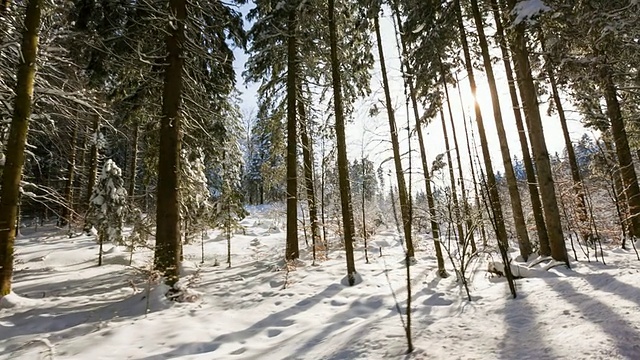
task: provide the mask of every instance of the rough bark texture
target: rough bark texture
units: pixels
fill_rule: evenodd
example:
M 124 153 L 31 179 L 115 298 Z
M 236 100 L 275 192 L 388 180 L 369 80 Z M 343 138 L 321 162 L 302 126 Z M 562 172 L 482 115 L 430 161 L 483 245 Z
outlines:
M 414 249 L 411 231 L 412 226 L 410 218 L 410 206 L 404 174 L 402 166 L 399 144 L 397 127 L 389 88 L 389 84 L 387 76 L 385 60 L 381 37 L 378 14 L 374 15 L 374 24 L 376 35 L 379 58 L 384 88 L 387 112 L 389 123 L 396 175 L 398 186 L 398 195 L 400 202 L 400 209 L 402 220 L 402 226 L 404 234 L 407 253 L 409 257 L 414 257 Z
M 518 239 L 519 248 L 521 257 L 525 260 L 531 255 L 532 250 L 522 208 L 521 200 L 516 179 L 511 160 L 510 151 L 508 145 L 506 132 L 504 126 L 498 93 L 492 63 L 484 30 L 484 26 L 478 4 L 476 0 L 471 0 L 471 6 L 474 19 L 478 33 L 478 37 L 487 78 L 491 95 L 493 113 L 496 126 L 507 183 L 515 226 Z
M 415 127 L 418 139 L 421 161 L 423 172 L 432 233 L 436 255 L 438 270 L 437 274 L 441 277 L 448 277 L 445 267 L 445 263 L 440 242 L 440 231 L 436 213 L 435 202 L 433 196 L 431 185 L 430 173 L 422 128 L 413 81 L 410 77 L 406 79 L 408 84 L 414 119 L 415 121 Z M 396 5 L 394 10 L 401 39 L 402 53 L 406 56 L 406 47 L 400 14 Z M 414 74 L 405 57 L 403 64 L 406 74 Z
M 513 36 L 511 47 L 525 115 L 527 120 L 538 179 L 551 250 L 551 255 L 555 260 L 563 261 L 569 266 L 569 261 L 564 240 L 558 206 L 546 142 L 544 136 L 536 89 L 532 75 L 528 57 L 529 53 L 526 42 L 524 22 L 513 27 Z M 517 0 L 507 0 L 511 12 L 515 6 Z
M 17 227 L 18 207 L 20 195 L 20 184 L 24 161 L 24 151 L 26 143 L 32 106 L 33 87 L 36 73 L 36 60 L 39 37 L 38 36 L 40 25 L 43 0 L 31 0 L 27 3 L 21 47 L 21 60 L 18 68 L 16 92 L 14 111 L 11 123 L 4 168 L 2 176 L 2 186 L 0 196 L 0 297 L 7 295 L 11 292 L 11 282 L 13 273 L 14 251 L 14 246 Z
M 184 31 L 184 23 L 186 16 L 186 0 L 170 0 L 169 9 L 172 19 L 171 24 L 167 30 L 167 54 L 163 98 L 162 115 L 160 134 L 157 197 L 155 266 L 157 270 L 164 272 L 167 284 L 173 285 L 177 282 L 179 275 L 180 246 L 181 240 L 180 234 L 179 195 L 180 153 L 181 143 L 181 116 L 180 112 L 182 93 L 183 51 L 185 38 Z
M 286 242 L 285 259 L 290 260 L 299 258 L 299 250 L 297 228 L 297 130 L 296 105 L 296 94 L 297 90 L 296 81 L 297 66 L 296 53 L 296 28 L 297 24 L 296 17 L 297 6 L 292 6 L 289 10 L 287 25 L 288 29 L 287 78 L 287 159 L 287 221 Z
M 566 117 L 560 96 L 558 90 L 554 71 L 550 56 L 546 52 L 544 37 L 541 32 L 539 38 L 545 60 L 545 64 L 544 68 L 551 86 L 552 94 L 560 122 L 570 167 L 573 184 L 573 188 L 575 193 L 578 219 L 580 223 L 578 228 L 580 235 L 584 241 L 591 237 L 591 227 L 587 211 L 584 188 L 574 149 L 569 132 Z
M 606 64 L 602 64 L 600 71 L 600 78 L 603 92 L 607 107 L 607 114 L 611 123 L 611 132 L 614 142 L 622 179 L 624 186 L 624 193 L 627 200 L 632 230 L 635 235 L 640 234 L 640 191 L 626 132 L 615 85 L 613 81 L 610 67 Z
M 496 235 L 499 242 L 508 246 L 508 242 L 506 230 L 497 187 L 488 146 L 484 124 L 483 117 L 477 100 L 474 105 L 476 120 L 478 127 L 478 132 L 480 139 L 484 165 L 485 165 L 490 205 L 494 216 L 494 224 L 496 228 Z M 476 83 L 467 40 L 459 1 L 457 1 L 456 15 L 462 44 L 465 61 L 465 67 L 468 74 L 471 93 L 475 95 L 476 91 Z
M 347 151 L 345 129 L 344 108 L 343 110 L 340 65 L 337 52 L 338 43 L 337 36 L 337 26 L 335 16 L 335 0 L 329 0 L 328 5 L 329 18 L 331 67 L 333 87 L 334 99 L 335 120 L 337 147 L 339 187 L 341 194 L 341 201 L 347 268 L 347 277 L 350 285 L 354 285 L 356 271 L 353 250 L 354 227 L 351 200 L 351 195 L 349 179 Z
M 530 196 L 533 214 L 540 246 L 540 254 L 546 256 L 551 255 L 550 245 L 545 222 L 533 164 L 530 153 L 528 141 L 520 109 L 520 104 L 516 90 L 516 85 L 513 76 L 513 72 L 510 58 L 502 24 L 502 20 L 496 0 L 491 0 L 491 4 L 496 25 L 496 29 L 503 58 L 503 62 L 507 79 L 509 85 L 510 97 L 519 138 L 522 154 L 522 158 L 525 169 Z
M 317 205 L 314 183 L 314 164 L 313 145 L 309 135 L 309 125 L 305 110 L 304 103 L 300 100 L 298 100 L 298 108 L 301 121 L 300 122 L 300 134 L 303 152 L 305 184 L 311 229 L 314 260 L 315 256 L 316 248 L 321 245 Z

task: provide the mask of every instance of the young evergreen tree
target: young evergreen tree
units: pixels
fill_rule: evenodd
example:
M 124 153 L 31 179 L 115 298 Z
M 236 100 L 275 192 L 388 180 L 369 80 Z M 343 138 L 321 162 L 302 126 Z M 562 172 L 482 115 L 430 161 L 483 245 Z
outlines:
M 92 207 L 89 212 L 90 222 L 97 227 L 99 247 L 99 255 L 98 266 L 102 265 L 103 245 L 106 241 L 116 245 L 122 244 L 122 231 L 127 208 L 127 192 L 124 186 L 124 182 L 121 169 L 109 158 L 104 164 L 100 175 L 92 194 L 90 202 Z

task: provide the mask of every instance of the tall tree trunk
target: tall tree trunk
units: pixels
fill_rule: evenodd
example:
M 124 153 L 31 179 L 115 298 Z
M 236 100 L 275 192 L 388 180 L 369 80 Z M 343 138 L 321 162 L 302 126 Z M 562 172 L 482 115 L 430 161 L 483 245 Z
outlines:
M 548 53 L 546 53 L 546 46 L 543 33 L 539 30 L 539 39 L 543 54 L 544 52 L 545 63 L 544 67 L 551 87 L 553 99 L 558 113 L 566 148 L 573 182 L 573 186 L 577 201 L 577 211 L 578 219 L 580 223 L 579 228 L 579 232 L 584 242 L 591 236 L 591 227 L 587 212 L 587 207 L 585 199 L 584 186 L 580 173 L 574 149 L 569 132 L 564 110 L 558 90 L 552 62 Z
M 544 256 L 551 255 L 548 235 L 545 222 L 533 164 L 529 150 L 529 146 L 523 121 L 520 108 L 520 104 L 517 93 L 510 58 L 502 24 L 502 19 L 498 5 L 497 0 L 490 0 L 496 25 L 496 30 L 502 54 L 506 75 L 508 81 L 511 101 L 519 137 L 523 162 L 525 169 L 533 214 L 540 246 L 540 254 Z
M 455 124 L 451 106 L 450 98 L 446 81 L 445 71 L 441 59 L 439 59 L 442 76 L 443 85 L 445 92 L 445 96 L 452 133 L 458 168 L 458 172 L 462 197 L 462 207 L 467 230 L 467 235 L 469 238 L 469 243 L 474 254 L 477 250 L 473 232 L 474 232 L 472 223 L 471 214 L 467 197 L 466 188 L 463 174 L 461 157 Z M 460 240 L 466 240 L 466 237 Z M 446 133 L 445 135 L 445 141 L 446 139 Z
M 65 196 L 64 194 L 66 205 L 62 208 L 61 217 L 59 222 L 59 226 L 64 226 L 72 223 L 72 215 L 74 211 L 73 204 L 73 186 L 75 175 L 76 154 L 77 152 L 76 145 L 78 129 L 78 125 L 75 124 L 71 136 L 70 152 L 69 155 L 67 171 L 67 177 L 65 187 Z
M 611 123 L 611 132 L 614 142 L 622 179 L 624 186 L 624 191 L 628 206 L 630 219 L 633 232 L 636 236 L 640 233 L 640 191 L 631 153 L 617 95 L 617 91 L 613 80 L 611 68 L 606 63 L 601 65 L 600 72 L 600 78 L 607 107 L 607 114 Z
M 469 131 L 473 131 L 472 128 L 472 124 L 470 124 L 471 129 L 467 125 L 467 120 L 466 113 L 464 107 L 458 78 L 455 72 L 455 78 L 457 86 L 458 92 L 458 96 L 460 100 L 461 108 L 461 112 L 463 120 L 466 144 L 467 148 L 467 153 L 469 158 L 473 184 L 475 200 L 475 203 L 479 213 L 479 225 L 483 242 L 486 246 L 487 241 L 487 237 L 484 222 L 484 218 L 480 200 L 480 196 L 478 190 L 478 184 L 475 170 L 475 166 L 473 164 L 473 158 L 471 148 L 469 135 Z
M 444 113 L 441 106 L 439 110 L 445 143 L 445 149 L 449 171 L 450 184 L 451 188 L 451 196 L 453 203 L 453 212 L 452 212 L 454 219 L 450 220 L 455 222 L 458 235 L 458 241 L 461 245 L 464 242 L 463 220 L 460 212 L 460 208 L 458 200 L 458 196 L 455 179 L 450 147 L 446 124 Z
M 544 212 L 551 250 L 552 257 L 558 261 L 563 261 L 569 266 L 569 260 L 563 235 L 561 221 L 549 157 L 543 130 L 536 89 L 533 79 L 528 57 L 529 53 L 526 42 L 524 22 L 513 27 L 513 40 L 511 47 L 521 96 L 530 136 Z M 507 0 L 510 12 L 514 10 L 517 0 Z
M 137 161 L 139 149 L 138 145 L 139 139 L 139 128 L 138 124 L 134 124 L 132 143 L 131 159 L 129 172 L 130 177 L 129 188 L 129 200 L 132 205 L 135 200 L 135 193 L 137 177 Z
M 399 146 L 398 134 L 394 111 L 390 93 L 389 84 L 387 76 L 385 60 L 379 24 L 379 13 L 374 14 L 374 24 L 376 35 L 378 51 L 386 102 L 387 113 L 389 122 L 391 139 L 394 157 L 395 168 L 398 185 L 398 194 L 400 202 L 400 208 L 402 220 L 404 236 L 407 249 L 407 256 L 414 257 L 414 248 L 411 231 L 412 226 L 410 218 L 410 205 L 408 197 L 406 184 L 403 171 Z
M 437 219 L 435 204 L 431 184 L 430 173 L 422 128 L 414 85 L 412 78 L 407 76 L 403 78 L 408 83 L 409 91 L 415 123 L 415 127 L 418 139 L 421 161 L 423 172 L 432 233 L 436 255 L 438 270 L 438 276 L 445 278 L 448 274 L 445 268 L 445 264 L 440 242 L 440 231 Z M 406 42 L 399 10 L 395 1 L 393 3 L 399 32 L 401 39 L 402 53 L 403 59 L 402 63 L 405 68 L 405 74 L 414 74 L 406 58 Z
M 297 223 L 297 129 L 296 106 L 296 96 L 297 88 L 296 84 L 297 66 L 296 51 L 297 53 L 296 34 L 297 21 L 296 17 L 297 5 L 292 5 L 289 11 L 287 25 L 288 29 L 287 82 L 286 86 L 287 88 L 287 223 L 285 260 L 291 260 L 299 258 L 298 232 Z
M 161 122 L 159 150 L 158 180 L 157 189 L 156 232 L 155 265 L 156 269 L 164 272 L 167 284 L 173 286 L 179 278 L 180 240 L 180 209 L 179 186 L 181 137 L 181 108 L 183 84 L 182 77 L 184 58 L 183 52 L 185 39 L 186 0 L 170 0 L 169 9 L 171 16 L 171 23 L 167 30 L 166 44 L 167 52 L 162 111 L 163 115 Z
M 7 147 L 5 164 L 2 176 L 2 186 L 0 194 L 0 298 L 11 293 L 11 284 L 13 272 L 14 254 L 14 246 L 17 227 L 18 208 L 20 195 L 20 184 L 24 161 L 24 151 L 26 143 L 32 106 L 33 87 L 36 73 L 36 61 L 43 0 L 28 0 L 26 9 L 21 47 L 21 56 L 18 68 L 15 103 Z
M 318 218 L 318 213 L 314 182 L 314 160 L 313 145 L 309 135 L 309 129 L 310 127 L 309 120 L 306 116 L 305 106 L 303 101 L 299 98 L 298 103 L 298 108 L 300 120 L 300 134 L 303 151 L 303 155 L 305 182 L 307 201 L 309 209 L 309 214 L 312 237 L 313 251 L 314 255 L 316 251 L 316 247 L 321 245 L 320 238 L 320 232 Z M 303 93 L 300 89 L 300 95 Z
M 98 116 L 94 116 L 92 124 L 92 137 L 89 158 L 89 171 L 87 181 L 87 189 L 85 205 L 89 206 L 93 190 L 95 186 L 96 181 L 98 172 L 99 150 L 98 144 L 100 132 L 100 122 Z
M 508 247 L 508 240 L 495 177 L 490 156 L 482 114 L 478 102 L 474 101 L 474 108 L 483 157 L 483 161 L 485 165 L 490 204 L 494 217 L 493 221 L 496 228 L 496 234 L 498 241 Z M 456 0 L 456 14 L 465 61 L 465 67 L 468 74 L 471 92 L 475 97 L 476 91 L 476 83 L 472 63 L 462 16 L 462 12 L 459 0 Z
M 487 174 L 487 190 L 490 202 L 491 208 L 493 226 L 496 234 L 498 246 L 504 265 L 504 269 L 510 290 L 514 298 L 516 297 L 516 291 L 510 264 L 508 252 L 509 245 L 498 191 L 494 172 L 492 166 L 481 110 L 478 102 L 474 100 L 474 107 L 483 156 L 484 161 Z M 471 92 L 475 98 L 476 90 L 476 85 L 474 73 L 462 15 L 462 10 L 460 0 L 455 1 L 456 10 L 455 8 L 460 37 L 463 48 L 465 67 L 468 74 Z
M 606 152 L 602 151 L 606 159 L 610 159 L 612 161 L 607 161 L 612 170 L 611 172 L 611 176 L 613 183 L 614 194 L 619 207 L 620 207 L 620 223 L 623 233 L 626 233 L 629 239 L 633 239 L 635 235 L 629 218 L 629 208 L 624 189 L 620 168 L 617 161 L 609 158 L 609 154 L 613 154 L 615 151 L 606 133 L 603 135 L 603 141 Z M 626 239 L 623 239 L 623 249 L 626 242 Z
M 340 69 L 340 64 L 337 51 L 338 46 L 337 33 L 337 27 L 335 15 L 335 0 L 328 0 L 328 6 L 329 18 L 331 67 L 334 98 L 335 122 L 335 126 L 337 145 L 338 167 L 339 185 L 341 196 L 341 201 L 347 268 L 347 277 L 349 285 L 354 285 L 356 272 L 353 250 L 354 227 L 349 178 L 345 126 Z
M 491 57 L 489 53 L 487 40 L 484 31 L 484 26 L 478 5 L 477 0 L 471 0 L 471 7 L 478 34 L 478 37 L 490 91 L 492 103 L 492 107 L 500 146 L 503 164 L 505 171 L 515 226 L 518 237 L 519 248 L 521 257 L 526 261 L 532 252 L 532 249 L 523 213 L 521 200 L 516 179 L 511 160 L 510 150 L 508 146 L 506 131 L 505 131 L 497 88 L 495 79 Z

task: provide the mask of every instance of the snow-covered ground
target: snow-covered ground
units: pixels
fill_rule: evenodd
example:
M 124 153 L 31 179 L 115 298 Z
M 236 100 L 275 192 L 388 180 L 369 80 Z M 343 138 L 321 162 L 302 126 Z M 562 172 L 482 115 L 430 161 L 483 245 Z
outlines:
M 416 351 L 406 356 L 406 341 L 394 294 L 404 314 L 406 303 L 406 282 L 403 250 L 394 229 L 381 229 L 371 242 L 370 263 L 365 264 L 362 246 L 357 247 L 356 266 L 363 281 L 354 287 L 344 286 L 345 258 L 335 243 L 328 259 L 312 266 L 308 250 L 302 250 L 303 259 L 292 272 L 285 271 L 280 260 L 284 252 L 283 214 L 269 207 L 250 208 L 251 215 L 242 221 L 246 231 L 232 238 L 232 268 L 226 266 L 226 242 L 217 231 L 210 231 L 204 243 L 206 258 L 200 265 L 200 242 L 185 246 L 184 282 L 189 289 L 200 294 L 196 301 L 176 303 L 164 299 L 164 285 L 153 285 L 147 291 L 151 251 L 138 251 L 134 256 L 134 267 L 129 267 L 129 253 L 107 245 L 104 266 L 97 267 L 97 244 L 86 235 L 69 239 L 62 231 L 28 230 L 17 242 L 17 266 L 13 293 L 0 301 L 0 359 L 325 359 L 640 359 L 640 263 L 633 252 L 604 246 L 607 266 L 599 262 L 573 262 L 572 270 L 556 267 L 544 272 L 541 264 L 526 272 L 530 277 L 517 280 L 518 299 L 511 299 L 506 282 L 486 272 L 489 259 L 484 257 L 471 264 L 471 290 L 474 301 L 468 302 L 454 275 L 446 279 L 437 279 L 432 246 L 420 238 L 416 264 L 411 266 L 413 290 L 413 337 Z

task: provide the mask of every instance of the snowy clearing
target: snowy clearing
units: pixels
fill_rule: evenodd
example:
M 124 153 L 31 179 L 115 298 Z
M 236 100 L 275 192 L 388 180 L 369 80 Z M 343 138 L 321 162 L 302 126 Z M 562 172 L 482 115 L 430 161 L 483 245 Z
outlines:
M 454 275 L 442 280 L 435 276 L 435 261 L 430 244 L 420 239 L 416 264 L 412 266 L 414 354 L 405 355 L 406 340 L 394 298 L 394 293 L 404 314 L 406 303 L 406 282 L 403 250 L 395 229 L 380 229 L 371 243 L 370 264 L 365 264 L 362 245 L 356 248 L 357 268 L 364 281 L 353 287 L 344 286 L 345 261 L 335 242 L 328 259 L 313 267 L 308 251 L 302 251 L 303 260 L 288 274 L 281 261 L 285 235 L 278 226 L 283 216 L 271 207 L 250 207 L 250 216 L 241 221 L 246 231 L 232 237 L 232 268 L 226 266 L 226 240 L 211 230 L 205 241 L 205 264 L 200 264 L 200 243 L 185 245 L 184 282 L 197 299 L 192 302 L 173 303 L 164 298 L 165 286 L 153 284 L 147 292 L 151 250 L 134 253 L 134 267 L 128 267 L 129 253 L 108 245 L 103 266 L 97 267 L 97 243 L 87 235 L 69 239 L 61 230 L 26 230 L 16 243 L 17 263 L 14 292 L 0 302 L 0 359 L 387 359 L 640 359 L 640 264 L 633 251 L 605 247 L 606 265 L 594 262 L 574 262 L 571 270 L 558 266 L 545 271 L 546 261 L 529 267 L 525 278 L 517 280 L 518 298 L 511 300 L 506 281 L 486 272 L 490 258 L 482 257 L 471 265 L 471 291 L 474 301 L 468 302 Z M 383 245 L 381 258 L 378 246 Z

